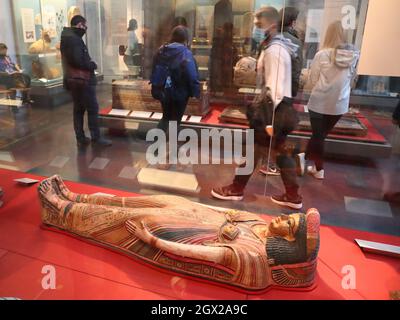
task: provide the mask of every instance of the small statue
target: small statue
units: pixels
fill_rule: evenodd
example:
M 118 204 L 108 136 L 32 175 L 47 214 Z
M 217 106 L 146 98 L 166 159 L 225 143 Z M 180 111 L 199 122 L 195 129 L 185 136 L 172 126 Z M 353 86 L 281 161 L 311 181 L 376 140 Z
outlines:
M 77 6 L 71 6 L 68 11 L 67 14 L 68 25 L 69 27 L 71 26 L 71 22 L 72 18 L 78 15 L 81 15 L 81 11 L 79 7 Z
M 125 198 L 83 195 L 73 193 L 68 190 L 60 177 L 55 176 L 42 182 L 38 189 L 43 209 L 42 214 L 43 224 L 51 229 L 58 229 L 141 260 L 158 267 L 191 276 L 255 292 L 263 291 L 270 287 L 297 288 L 307 288 L 313 285 L 315 280 L 319 247 L 319 236 L 320 216 L 317 210 L 313 209 L 306 214 L 285 215 L 274 219 L 269 223 L 255 214 L 233 211 L 222 212 L 190 201 L 183 198 L 171 196 L 156 196 Z
M 50 36 L 50 32 L 45 30 L 42 30 L 41 37 L 42 38 L 35 42 L 29 47 L 28 53 L 31 54 L 41 54 L 46 53 L 53 52 L 57 49 L 51 47 L 51 43 L 52 41 Z

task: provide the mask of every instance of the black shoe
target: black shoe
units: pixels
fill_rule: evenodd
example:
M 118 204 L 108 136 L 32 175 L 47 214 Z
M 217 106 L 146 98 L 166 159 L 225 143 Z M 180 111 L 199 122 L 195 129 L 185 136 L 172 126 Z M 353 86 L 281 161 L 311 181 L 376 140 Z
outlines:
M 244 192 L 239 190 L 233 185 L 225 187 L 213 189 L 211 193 L 213 197 L 220 200 L 231 201 L 242 201 L 244 198 Z
M 92 143 L 94 146 L 107 147 L 108 147 L 112 146 L 112 142 L 113 141 L 109 140 L 103 138 L 99 138 L 101 139 L 93 140 L 92 139 Z
M 86 137 L 83 139 L 78 139 L 77 142 L 78 147 L 86 147 L 90 145 L 91 143 L 91 139 Z
M 299 210 L 303 208 L 302 198 L 299 196 L 295 198 L 292 198 L 285 194 L 286 195 L 279 196 L 275 196 L 271 197 L 272 202 L 279 205 L 284 207 L 288 207 L 292 209 Z

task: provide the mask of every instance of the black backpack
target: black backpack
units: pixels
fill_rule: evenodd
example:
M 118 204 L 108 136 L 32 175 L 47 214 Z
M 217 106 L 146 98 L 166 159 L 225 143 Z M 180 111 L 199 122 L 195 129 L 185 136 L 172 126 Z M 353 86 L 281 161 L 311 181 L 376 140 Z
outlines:
M 164 62 L 159 61 L 160 56 L 165 47 L 163 45 L 160 49 L 155 59 L 152 74 L 150 80 L 150 84 L 152 85 L 151 90 L 152 95 L 155 100 L 163 101 L 165 96 L 165 92 L 167 88 L 173 88 L 172 73 L 171 69 L 170 69 L 169 65 Z
M 275 132 L 278 133 L 288 134 L 297 128 L 299 121 L 299 117 L 298 113 L 293 106 L 293 99 L 285 98 L 275 111 L 275 120 L 274 118 L 274 104 L 268 88 L 264 87 L 259 95 L 257 95 L 252 103 L 248 106 L 246 115 L 249 122 L 250 128 L 255 130 L 256 139 L 260 137 L 266 137 L 265 128 L 273 124 L 274 119 L 274 128 Z

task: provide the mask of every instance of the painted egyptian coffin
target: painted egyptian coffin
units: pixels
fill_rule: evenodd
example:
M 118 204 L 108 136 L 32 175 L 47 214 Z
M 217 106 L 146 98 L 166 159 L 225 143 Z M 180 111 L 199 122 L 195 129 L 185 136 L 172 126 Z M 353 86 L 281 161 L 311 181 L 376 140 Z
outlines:
M 268 222 L 254 214 L 243 212 L 218 211 L 179 197 L 167 196 L 154 196 L 130 198 L 105 197 L 74 194 L 67 189 L 60 177 L 56 176 L 42 182 L 39 187 L 39 195 L 42 205 L 42 221 L 47 228 L 64 232 L 135 258 L 154 266 L 182 274 L 252 292 L 263 291 L 272 286 L 288 288 L 308 288 L 314 284 L 317 266 L 317 257 L 319 249 L 319 235 L 320 217 L 318 211 L 313 209 L 306 214 L 295 214 L 288 216 L 282 216 Z

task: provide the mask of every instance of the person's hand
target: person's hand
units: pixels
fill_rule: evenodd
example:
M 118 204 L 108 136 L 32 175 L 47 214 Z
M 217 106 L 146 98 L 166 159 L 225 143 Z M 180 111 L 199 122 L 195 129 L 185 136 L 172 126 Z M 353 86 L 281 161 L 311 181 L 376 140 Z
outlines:
M 95 63 L 97 62 L 91 61 L 91 63 L 93 70 L 97 70 L 98 68 L 97 64 Z
M 273 137 L 274 135 L 274 130 L 273 126 L 266 126 L 265 131 L 266 132 L 268 136 Z

